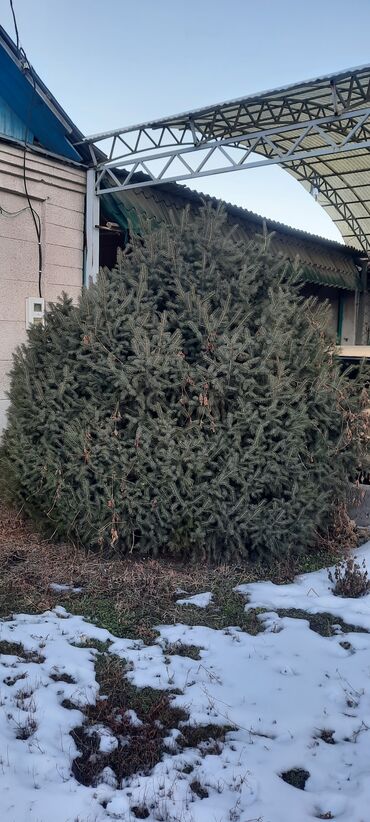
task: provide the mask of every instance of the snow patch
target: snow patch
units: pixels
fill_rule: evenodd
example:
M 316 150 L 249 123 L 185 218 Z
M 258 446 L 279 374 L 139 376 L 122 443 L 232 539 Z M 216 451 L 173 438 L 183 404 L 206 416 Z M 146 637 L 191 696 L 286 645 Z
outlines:
M 308 614 L 329 613 L 340 618 L 347 623 L 370 631 L 370 593 L 362 597 L 354 599 L 334 596 L 332 592 L 332 584 L 328 578 L 328 568 L 298 576 L 292 584 L 277 585 L 269 581 L 248 584 L 238 586 L 236 590 L 246 596 L 247 600 L 246 610 L 253 608 L 270 608 L 274 610 L 283 609 L 304 609 Z M 355 555 L 361 565 L 363 559 L 370 575 L 370 541 L 360 548 Z
M 176 603 L 177 604 L 185 606 L 188 605 L 192 605 L 201 608 L 205 608 L 209 606 L 213 598 L 212 592 L 205 592 L 203 593 L 197 594 L 187 598 L 177 600 Z
M 333 818 L 345 822 L 364 822 L 369 818 L 370 792 L 367 763 L 370 740 L 370 633 L 348 631 L 324 637 L 309 629 L 309 620 L 278 616 L 278 609 L 300 608 L 311 614 L 325 610 L 347 623 L 370 629 L 370 595 L 355 601 L 332 596 L 326 571 L 303 575 L 290 585 L 254 584 L 239 587 L 249 597 L 248 606 L 270 609 L 259 616 L 264 630 L 255 637 L 239 630 L 218 631 L 202 626 L 173 625 L 159 627 L 160 636 L 153 646 L 116 637 L 59 608 L 37 616 L 22 614 L 0 624 L 0 637 L 4 650 L 0 658 L 0 818 L 12 822 L 67 822 L 81 820 L 134 822 L 136 809 L 143 809 L 149 822 L 164 819 L 168 822 L 244 822 L 261 819 L 265 822 L 312 822 L 316 818 Z M 83 712 L 66 708 L 69 702 L 82 708 L 96 699 L 98 691 L 94 667 L 97 650 L 77 646 L 82 637 L 111 642 L 107 653 L 117 654 L 128 663 L 128 676 L 136 687 L 177 688 L 175 704 L 189 711 L 191 725 L 228 726 L 224 742 L 181 749 L 179 731 L 173 728 L 167 738 L 169 750 L 149 774 L 137 774 L 119 784 L 108 760 L 117 740 L 107 727 L 99 726 L 100 751 L 106 751 L 107 762 L 94 787 L 84 787 L 71 774 L 72 761 L 79 754 L 69 732 L 83 721 Z M 169 661 L 164 648 L 173 643 L 194 644 L 203 648 L 201 661 L 177 655 Z M 28 661 L 19 653 L 7 654 L 5 643 L 19 643 L 34 654 Z M 285 781 L 281 775 L 305 773 L 304 791 Z M 357 554 L 370 562 L 370 543 Z M 57 670 L 69 675 L 70 681 L 52 679 Z M 19 732 L 32 720 L 29 734 Z M 133 722 L 137 716 L 130 710 Z
M 59 593 L 68 592 L 75 593 L 79 593 L 83 590 L 82 589 L 81 587 L 74 587 L 74 586 L 70 584 L 56 583 L 50 583 L 49 588 L 55 592 Z

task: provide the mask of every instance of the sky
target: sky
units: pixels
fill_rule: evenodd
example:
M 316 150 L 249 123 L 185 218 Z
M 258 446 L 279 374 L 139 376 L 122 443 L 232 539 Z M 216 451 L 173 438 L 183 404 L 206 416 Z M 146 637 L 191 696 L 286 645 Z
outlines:
M 86 134 L 126 126 L 311 78 L 370 62 L 370 0 L 244 0 L 87 0 L 13 0 L 22 45 L 35 69 L 78 127 Z M 189 183 L 193 187 L 292 226 L 334 239 L 340 239 L 339 233 L 327 214 L 287 172 L 274 166 L 206 177 Z M 9 0 L 0 0 L 1 24 L 15 40 Z

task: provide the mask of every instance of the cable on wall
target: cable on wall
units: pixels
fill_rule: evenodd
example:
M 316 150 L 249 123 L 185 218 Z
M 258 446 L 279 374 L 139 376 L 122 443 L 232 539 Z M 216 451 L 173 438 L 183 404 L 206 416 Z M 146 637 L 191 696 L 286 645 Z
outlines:
M 19 35 L 16 17 L 13 5 L 13 0 L 10 0 L 10 4 L 14 25 L 16 37 L 16 43 L 17 49 L 19 52 Z
M 29 206 L 27 206 L 23 208 L 13 212 L 7 211 L 4 207 L 0 205 L 0 216 L 2 216 L 8 218 L 16 217 L 17 216 L 24 212 L 29 210 Z
M 43 265 L 42 242 L 42 229 L 40 216 L 35 210 L 32 203 L 28 189 L 26 167 L 26 161 L 28 142 L 32 112 L 37 92 L 34 74 L 24 49 L 20 46 L 19 33 L 16 16 L 13 4 L 13 0 L 9 0 L 15 28 L 17 50 L 21 60 L 23 74 L 29 73 L 32 81 L 32 91 L 25 127 L 25 132 L 22 169 L 25 194 L 32 217 L 36 233 L 38 249 L 38 285 L 39 297 L 42 298 L 42 279 Z
M 39 297 L 42 298 L 42 276 L 43 266 L 42 243 L 42 235 L 41 220 L 39 215 L 34 208 L 29 194 L 27 181 L 26 166 L 26 162 L 28 141 L 29 125 L 31 118 L 36 92 L 36 84 L 31 70 L 27 61 L 28 68 L 30 72 L 33 83 L 33 87 L 26 125 L 23 155 L 23 165 L 22 167 L 24 188 L 27 200 L 31 213 L 36 233 L 38 248 L 38 283 Z

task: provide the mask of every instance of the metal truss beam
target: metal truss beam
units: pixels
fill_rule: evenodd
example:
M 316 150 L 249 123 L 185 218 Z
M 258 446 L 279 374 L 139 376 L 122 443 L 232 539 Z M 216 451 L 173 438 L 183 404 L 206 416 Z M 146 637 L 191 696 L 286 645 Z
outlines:
M 346 202 L 341 192 L 346 189 L 346 173 L 355 175 L 362 169 L 359 157 L 369 153 L 369 160 L 359 187 L 370 183 L 370 65 L 313 81 L 288 87 L 161 120 L 93 135 L 82 141 L 88 144 L 96 173 L 95 190 L 98 196 L 110 193 L 173 182 L 182 182 L 222 173 L 277 164 L 285 168 L 307 187 L 318 191 L 320 203 L 335 210 L 337 221 L 344 223 L 361 248 L 368 250 L 370 243 L 370 231 L 362 227 L 363 218 L 357 216 L 356 207 L 361 202 L 365 215 L 370 219 L 370 204 L 363 202 L 355 186 L 351 203 Z M 108 153 L 102 162 L 95 147 L 99 142 Z
M 347 203 L 343 198 L 340 193 L 343 189 L 339 190 L 332 188 L 325 177 L 321 177 L 303 163 L 298 163 L 291 166 L 295 176 L 324 207 L 328 205 L 335 208 L 343 221 L 350 229 L 353 235 L 357 237 L 360 247 L 366 252 L 369 248 L 369 239 L 367 235 L 363 230 L 359 221 L 353 214 L 350 207 L 351 204 L 357 205 L 358 201 L 352 203 Z M 348 190 L 347 186 L 344 190 Z
M 96 164 L 97 172 L 96 190 L 98 194 L 159 184 L 165 182 L 189 180 L 226 172 L 275 164 L 285 165 L 297 161 L 349 153 L 370 147 L 370 104 L 367 109 L 301 124 L 277 127 L 229 138 L 200 140 L 195 144 L 186 144 L 184 139 L 165 151 L 159 151 L 163 143 L 161 132 L 155 151 L 146 151 L 141 147 L 146 129 L 136 135 L 131 152 L 125 140 L 126 152 L 113 157 L 118 139 L 115 135 L 107 160 Z M 141 181 L 132 178 L 139 172 L 144 173 L 148 179 Z M 114 170 L 126 170 L 126 177 L 118 177 Z M 337 126 L 337 131 L 323 129 L 326 125 Z M 306 148 L 309 143 L 312 147 Z

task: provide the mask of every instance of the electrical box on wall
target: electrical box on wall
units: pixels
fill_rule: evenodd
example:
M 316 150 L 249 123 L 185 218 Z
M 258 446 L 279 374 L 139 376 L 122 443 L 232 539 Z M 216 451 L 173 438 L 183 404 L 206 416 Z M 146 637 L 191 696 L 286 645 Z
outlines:
M 30 328 L 31 325 L 36 324 L 43 324 L 44 320 L 45 307 L 45 303 L 44 298 L 28 297 L 26 300 L 26 328 Z

